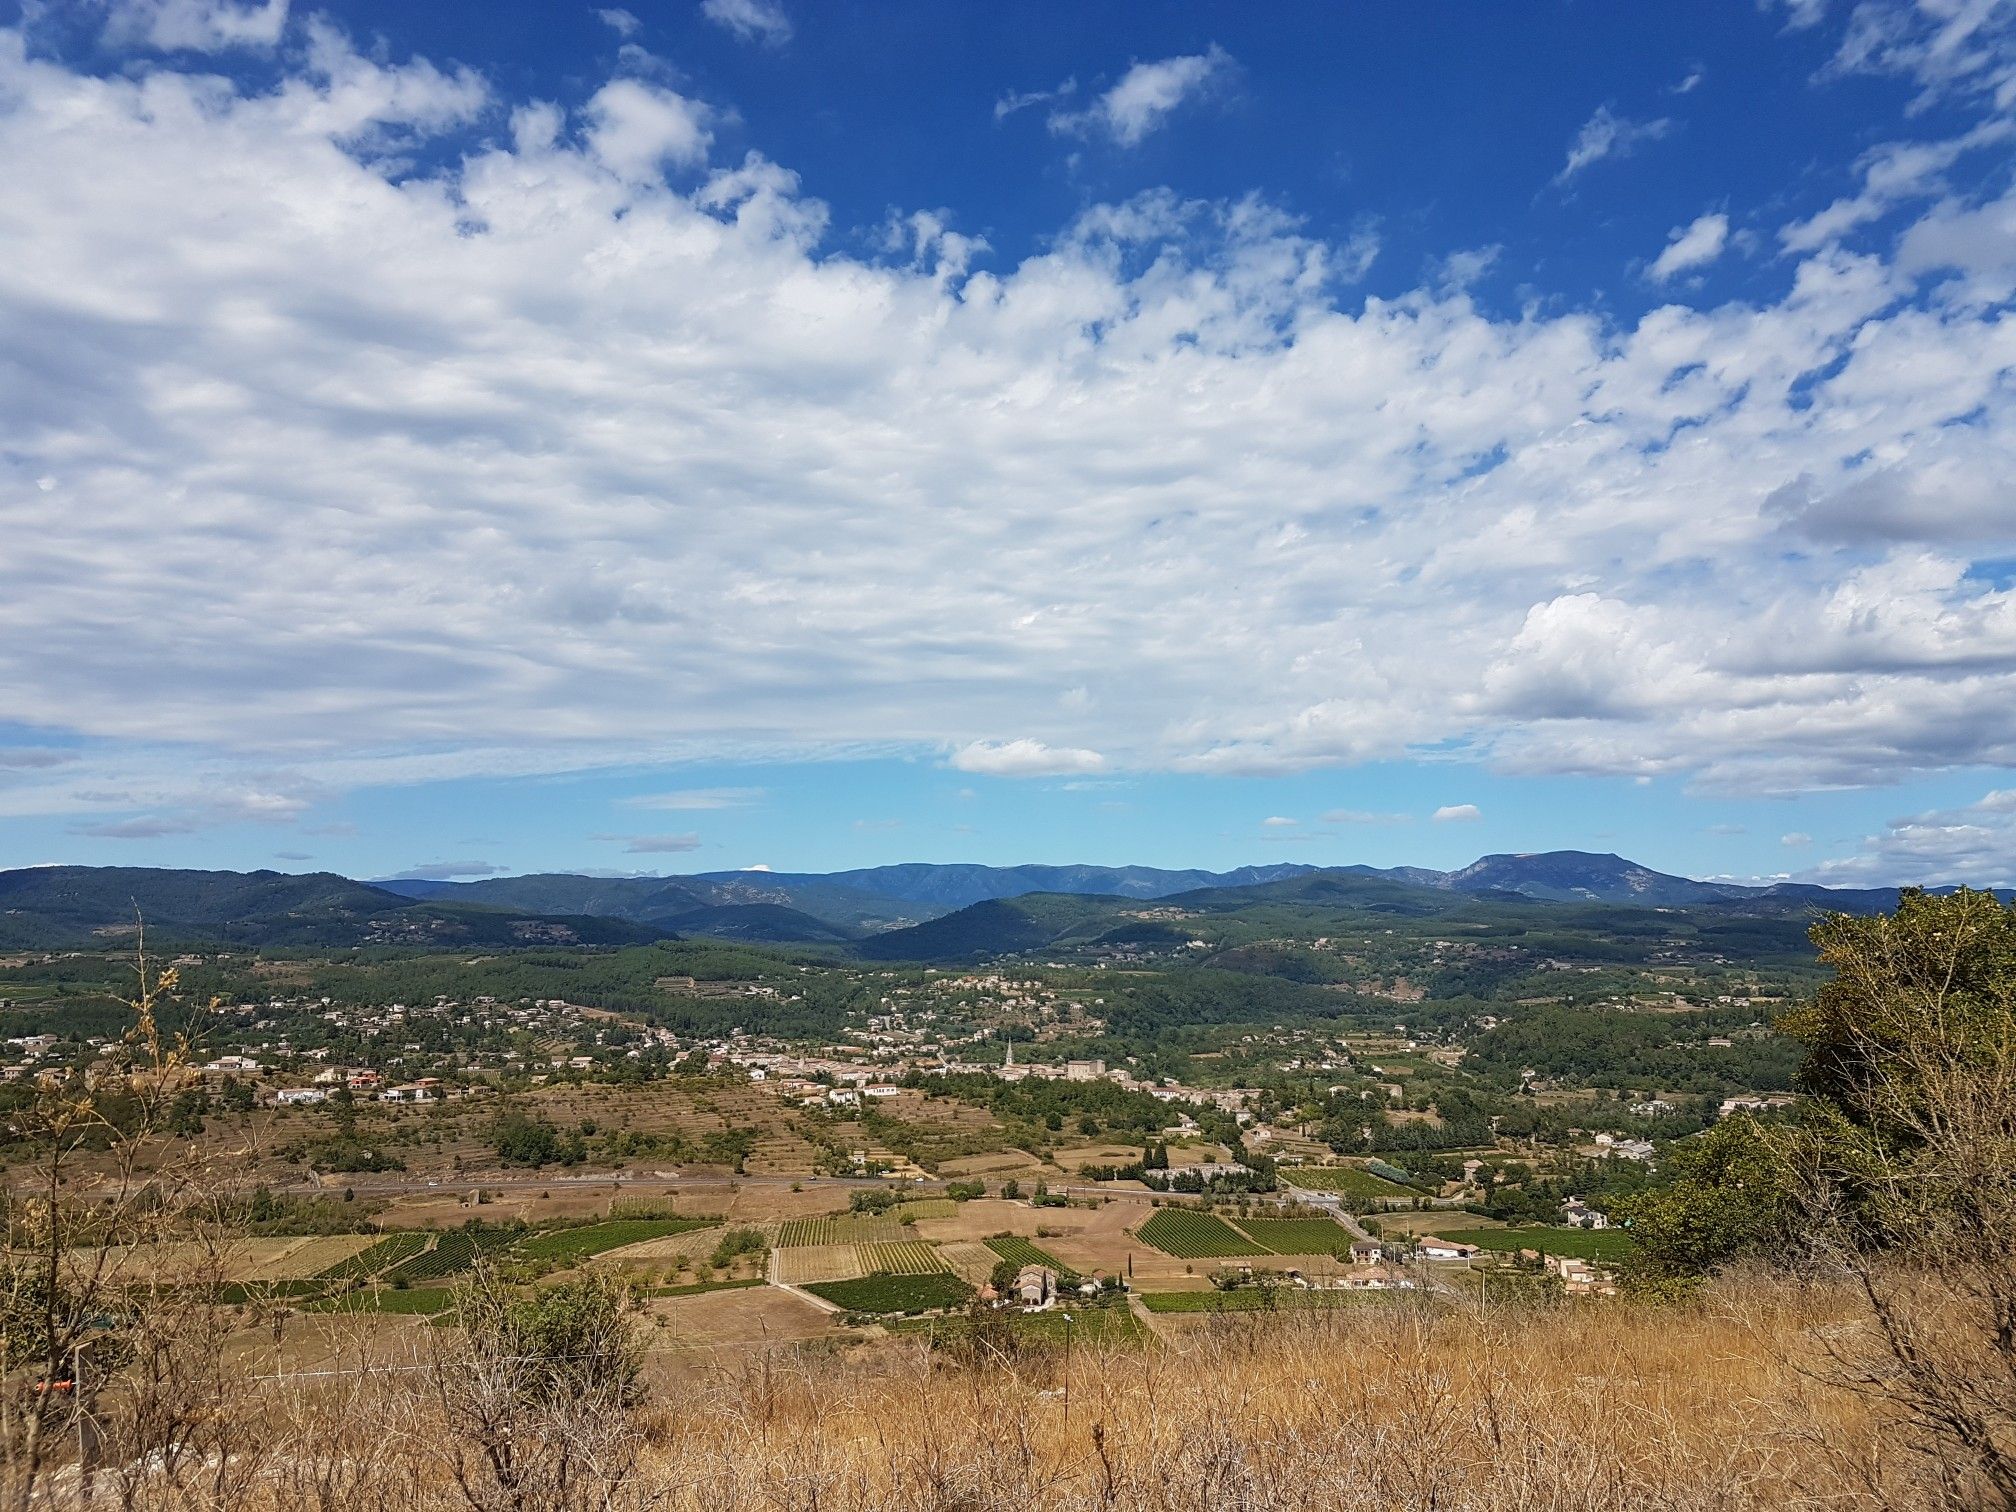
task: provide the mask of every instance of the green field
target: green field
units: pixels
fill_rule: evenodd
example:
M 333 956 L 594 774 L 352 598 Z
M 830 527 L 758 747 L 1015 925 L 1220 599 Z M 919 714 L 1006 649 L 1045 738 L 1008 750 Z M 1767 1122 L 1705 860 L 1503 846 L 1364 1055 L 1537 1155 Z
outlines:
M 923 1198 L 902 1203 L 892 1210 L 890 1216 L 903 1223 L 913 1223 L 921 1219 L 942 1219 L 956 1217 L 960 1204 L 949 1198 Z
M 882 1243 L 915 1239 L 915 1234 L 893 1218 L 850 1216 L 787 1220 L 779 1225 L 776 1245 L 780 1248 L 792 1247 Z
M 1251 1218 L 1238 1220 L 1237 1227 L 1255 1241 L 1276 1254 L 1287 1255 L 1333 1254 L 1347 1250 L 1354 1237 L 1350 1231 L 1326 1218 L 1300 1219 Z
M 902 1313 L 962 1306 L 973 1293 L 966 1283 L 947 1271 L 923 1275 L 899 1275 L 877 1274 L 850 1280 L 808 1283 L 803 1289 L 849 1311 L 865 1313 Z
M 1136 1230 L 1142 1241 L 1178 1259 L 1262 1256 L 1271 1252 L 1242 1235 L 1216 1216 L 1187 1209 L 1160 1209 Z
M 1291 1187 L 1368 1198 L 1389 1198 L 1415 1195 L 1406 1188 L 1376 1176 L 1360 1167 L 1350 1166 L 1285 1168 L 1280 1171 L 1280 1179 Z
M 857 1252 L 864 1269 L 870 1272 L 897 1275 L 923 1275 L 945 1271 L 949 1268 L 933 1245 L 917 1240 L 877 1242 L 858 1246 Z
M 519 1256 L 571 1265 L 611 1249 L 709 1227 L 721 1220 L 702 1218 L 669 1218 L 665 1219 L 618 1219 L 578 1227 L 547 1230 L 522 1239 L 515 1247 Z
M 1243 1288 L 1231 1291 L 1196 1291 L 1141 1294 L 1140 1299 L 1149 1312 L 1160 1314 L 1272 1311 L 1289 1311 L 1338 1306 L 1396 1294 L 1383 1292 L 1307 1291 L 1296 1289 Z
M 1057 1258 L 1021 1236 L 998 1236 L 984 1241 L 987 1247 L 1002 1258 L 1023 1267 L 1034 1265 L 1048 1267 L 1062 1274 L 1072 1273 Z
M 1590 1230 L 1568 1227 L 1527 1227 L 1487 1229 L 1444 1229 L 1441 1236 L 1496 1252 L 1512 1252 L 1521 1249 L 1531 1249 L 1554 1255 L 1614 1262 L 1621 1261 L 1631 1253 L 1635 1243 L 1628 1232 L 1618 1229 Z

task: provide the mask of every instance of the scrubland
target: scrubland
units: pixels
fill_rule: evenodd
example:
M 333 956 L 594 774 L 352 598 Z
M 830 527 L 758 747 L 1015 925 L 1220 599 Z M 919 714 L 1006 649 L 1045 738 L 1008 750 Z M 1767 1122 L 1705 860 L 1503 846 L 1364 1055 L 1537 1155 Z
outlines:
M 1849 1386 L 1854 1363 L 1877 1344 L 1851 1289 L 1751 1274 L 1723 1279 L 1694 1302 L 1655 1308 L 1628 1303 L 1465 1305 L 1417 1297 L 1318 1312 L 1191 1319 L 1177 1337 L 1145 1345 L 946 1350 L 917 1337 L 709 1356 L 648 1330 L 635 1406 L 563 1399 L 513 1427 L 522 1453 L 564 1438 L 574 1459 L 569 1483 L 498 1487 L 464 1383 L 483 1374 L 458 1330 L 414 1328 L 405 1366 L 392 1366 L 379 1341 L 372 1371 L 348 1374 L 344 1342 L 332 1333 L 325 1374 L 242 1380 L 192 1416 L 186 1455 L 100 1469 L 97 1489 L 110 1502 L 137 1507 L 648 1508 L 765 1512 L 1090 1512 L 1342 1512 L 1346 1509 L 1644 1509 L 1648 1512 L 1998 1506 L 1900 1412 Z M 50 1486 L 74 1491 L 74 1471 Z

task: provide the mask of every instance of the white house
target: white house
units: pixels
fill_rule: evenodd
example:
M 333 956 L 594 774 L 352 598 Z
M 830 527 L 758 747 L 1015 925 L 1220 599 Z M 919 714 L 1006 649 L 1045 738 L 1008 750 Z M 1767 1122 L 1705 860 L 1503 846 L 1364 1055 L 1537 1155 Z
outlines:
M 1471 1260 L 1479 1249 L 1476 1245 L 1452 1241 L 1430 1235 L 1422 1235 L 1417 1242 L 1419 1253 L 1425 1258 L 1436 1260 Z

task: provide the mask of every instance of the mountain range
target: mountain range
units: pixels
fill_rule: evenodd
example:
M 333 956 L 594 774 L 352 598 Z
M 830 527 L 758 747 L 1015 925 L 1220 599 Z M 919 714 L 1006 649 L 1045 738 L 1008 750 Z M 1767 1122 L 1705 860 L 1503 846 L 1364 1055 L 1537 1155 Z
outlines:
M 1261 904 L 1292 895 L 1323 896 L 1417 912 L 1441 912 L 1437 897 L 1786 913 L 1826 907 L 1866 913 L 1895 905 L 1896 889 L 1839 890 L 1799 884 L 1753 887 L 1667 875 L 1611 854 L 1560 851 L 1486 856 L 1457 870 L 1280 864 L 1216 872 L 1131 866 L 991 866 L 914 863 L 820 874 L 741 871 L 670 877 L 601 877 L 544 873 L 467 882 L 409 878 L 362 882 L 335 875 L 56 866 L 0 872 L 0 948 L 99 944 L 130 932 L 140 918 L 161 938 L 256 946 L 620 944 L 683 936 L 844 947 L 878 959 L 929 959 L 981 951 L 1037 948 L 1056 936 L 1048 926 L 1061 918 L 1100 915 L 1054 898 L 1138 902 L 1167 899 Z

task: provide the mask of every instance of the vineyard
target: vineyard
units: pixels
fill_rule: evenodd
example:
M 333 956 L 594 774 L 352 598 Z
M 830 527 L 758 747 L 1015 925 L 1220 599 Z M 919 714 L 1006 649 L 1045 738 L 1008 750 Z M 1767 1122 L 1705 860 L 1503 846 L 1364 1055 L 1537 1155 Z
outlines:
M 906 1313 L 962 1306 L 971 1295 L 971 1289 L 954 1275 L 943 1271 L 925 1275 L 874 1274 L 857 1279 L 808 1284 L 804 1289 L 848 1311 L 873 1314 Z
M 423 1232 L 399 1232 L 382 1239 L 342 1261 L 316 1273 L 315 1279 L 339 1281 L 361 1280 L 389 1269 L 420 1254 L 427 1246 L 430 1236 Z
M 1351 1232 L 1329 1219 L 1284 1219 L 1255 1218 L 1239 1220 L 1238 1227 L 1249 1237 L 1274 1253 L 1284 1255 L 1309 1255 L 1332 1254 L 1347 1250 L 1353 1238 Z
M 1176 1258 L 1185 1259 L 1268 1255 L 1270 1251 L 1248 1239 L 1215 1215 L 1191 1210 L 1166 1208 L 1157 1211 L 1135 1231 L 1142 1241 Z
M 1288 1168 L 1281 1172 L 1282 1179 L 1292 1187 L 1364 1198 L 1392 1198 L 1412 1195 L 1406 1188 L 1384 1179 L 1363 1168 L 1352 1166 Z
M 1010 1261 L 1019 1266 L 1041 1266 L 1050 1268 L 1062 1274 L 1069 1273 L 1069 1269 L 1053 1256 L 1028 1240 L 1019 1236 L 1005 1235 L 985 1240 L 986 1246 L 1002 1259 Z
M 916 1236 L 895 1219 L 853 1216 L 789 1219 L 779 1226 L 776 1243 L 779 1248 L 816 1245 L 867 1244 L 905 1241 Z
M 815 1281 L 841 1280 L 859 1277 L 865 1272 L 861 1257 L 867 1248 L 850 1245 L 815 1246 L 815 1244 L 778 1248 L 774 1253 L 775 1278 L 782 1284 L 795 1285 Z
M 551 1261 L 565 1265 L 577 1263 L 609 1250 L 681 1234 L 712 1226 L 719 1220 L 699 1218 L 669 1218 L 661 1219 L 616 1219 L 579 1227 L 548 1230 L 523 1239 L 516 1247 L 518 1254 L 529 1259 Z
M 407 1285 L 444 1278 L 465 1271 L 482 1256 L 507 1248 L 520 1237 L 519 1231 L 508 1229 L 458 1229 L 443 1233 L 432 1247 L 386 1271 L 380 1279 L 398 1285 Z
M 864 1271 L 897 1275 L 926 1275 L 949 1270 L 933 1245 L 917 1240 L 874 1243 L 858 1247 Z

